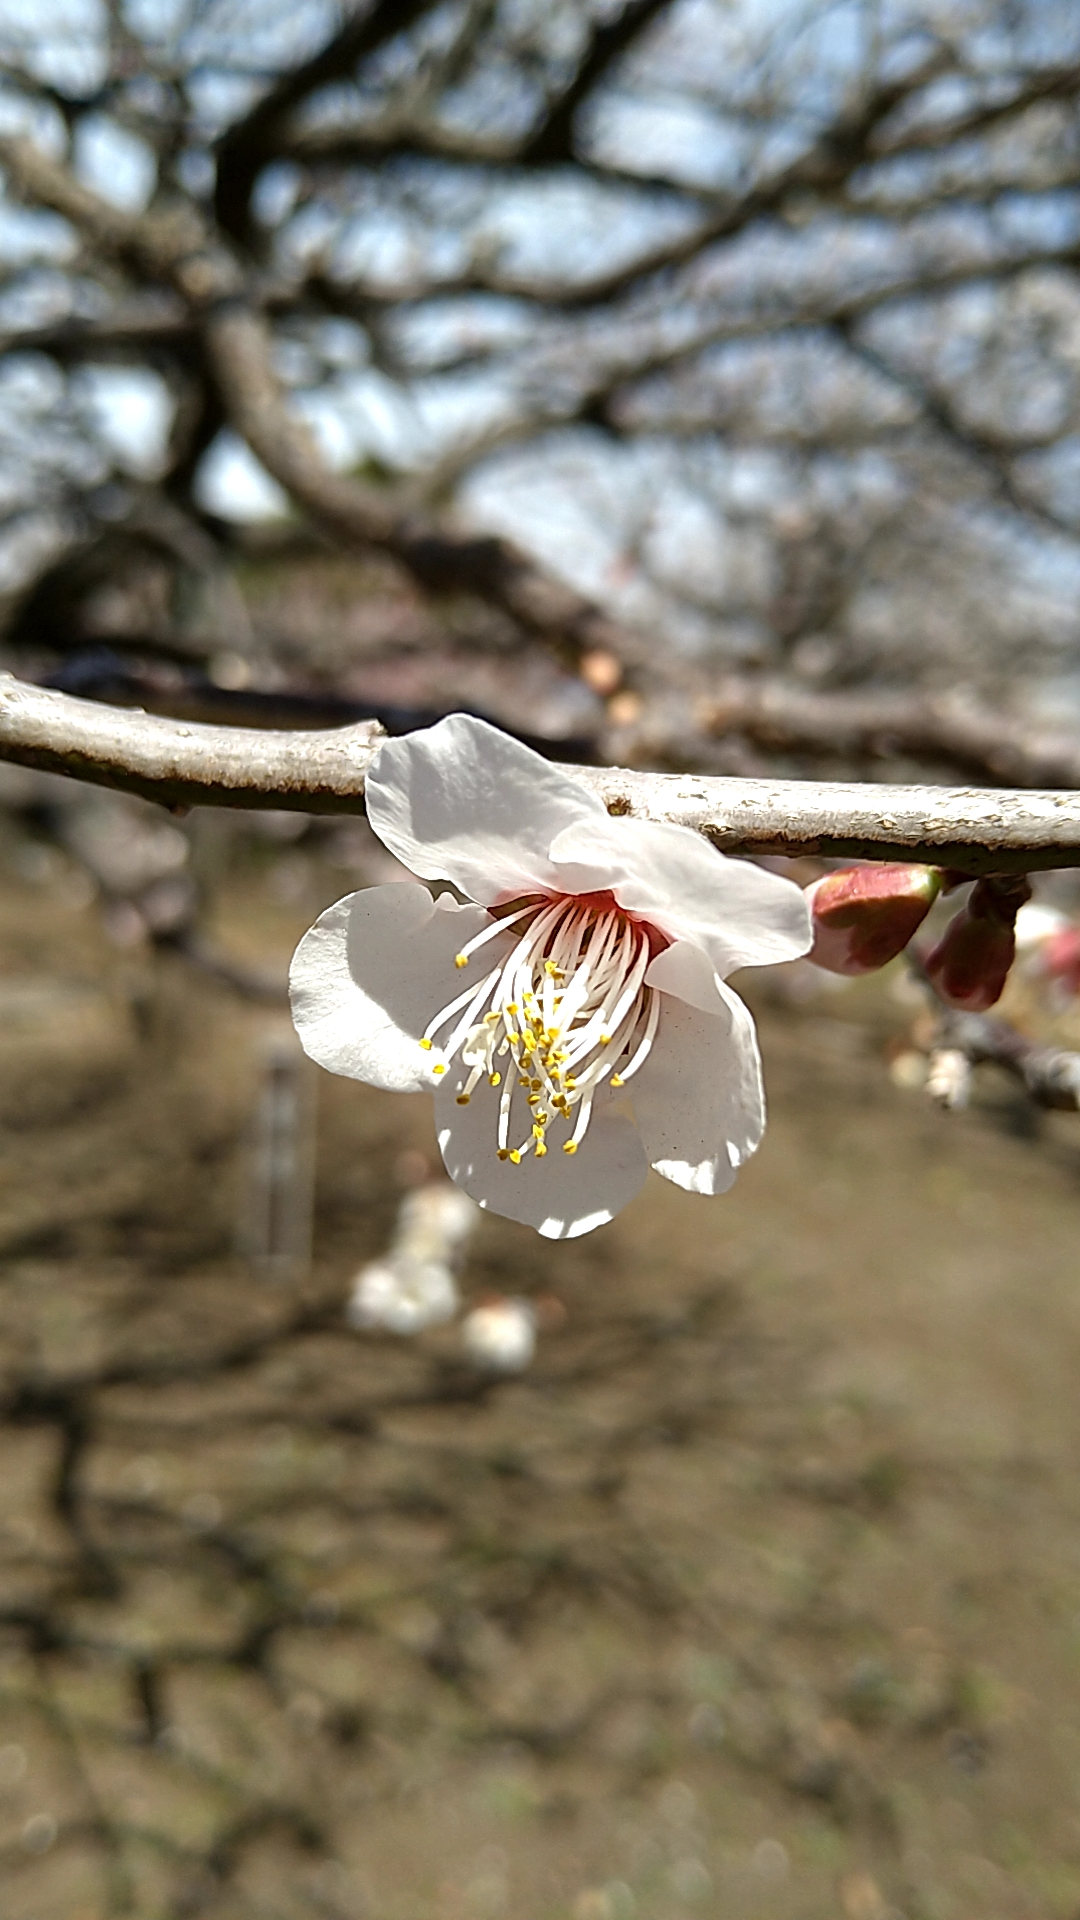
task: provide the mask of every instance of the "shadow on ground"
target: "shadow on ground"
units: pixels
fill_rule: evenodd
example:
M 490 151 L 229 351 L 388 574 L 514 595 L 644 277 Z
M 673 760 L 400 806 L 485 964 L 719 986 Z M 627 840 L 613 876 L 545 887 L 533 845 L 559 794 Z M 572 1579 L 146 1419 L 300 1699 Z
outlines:
M 563 1249 L 497 1220 L 482 1223 L 465 1289 L 555 1295 L 566 1310 L 525 1377 L 493 1383 L 467 1367 L 453 1330 L 406 1342 L 350 1334 L 341 1307 L 355 1267 L 386 1244 L 406 1164 L 432 1145 L 426 1103 L 319 1080 L 317 1251 L 302 1286 L 259 1280 L 233 1250 L 248 1124 L 272 1015 L 174 957 L 120 952 L 63 871 L 32 882 L 10 871 L 0 905 L 2 1190 L 0 1576 L 0 1852 L 5 1920 L 672 1920 L 696 1913 L 773 1920 L 1037 1920 L 1080 1913 L 1080 1401 L 1077 1396 L 1080 1131 L 1063 1115 L 1034 1125 L 1001 1100 L 945 1117 L 890 1084 L 881 1064 L 879 1003 L 833 1013 L 762 1008 L 773 1121 L 764 1149 L 728 1200 L 707 1204 L 655 1182 L 618 1223 Z M 317 868 L 286 906 L 261 879 L 238 873 L 222 888 L 218 930 L 239 956 L 278 957 L 339 883 Z

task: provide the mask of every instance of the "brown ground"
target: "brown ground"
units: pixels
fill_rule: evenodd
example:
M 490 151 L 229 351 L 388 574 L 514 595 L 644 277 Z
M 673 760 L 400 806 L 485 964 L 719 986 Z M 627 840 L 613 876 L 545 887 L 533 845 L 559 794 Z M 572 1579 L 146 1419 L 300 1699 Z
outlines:
M 260 1280 L 232 1250 L 247 1126 L 273 1016 L 171 956 L 135 957 L 112 946 L 64 866 L 30 859 L 13 836 L 0 909 L 2 1475 L 0 1485 L 0 1908 L 9 1920 L 678 1920 L 696 1913 L 734 1920 L 1031 1920 L 1080 1914 L 1080 1296 L 1080 1124 L 1062 1115 L 1036 1126 L 995 1087 L 972 1113 L 945 1117 L 890 1084 L 880 1059 L 881 998 L 837 997 L 824 1014 L 763 1009 L 773 1121 L 764 1149 L 728 1200 L 707 1204 L 656 1181 L 618 1223 L 563 1249 L 497 1220 L 483 1222 L 464 1285 L 558 1296 L 567 1311 L 524 1378 L 491 1384 L 464 1367 L 452 1329 L 411 1344 L 350 1334 L 340 1312 L 351 1272 L 388 1237 L 407 1149 L 430 1150 L 426 1104 L 319 1079 L 317 1258 L 302 1288 Z M 343 877 L 275 852 L 223 888 L 219 928 L 236 953 L 278 958 Z

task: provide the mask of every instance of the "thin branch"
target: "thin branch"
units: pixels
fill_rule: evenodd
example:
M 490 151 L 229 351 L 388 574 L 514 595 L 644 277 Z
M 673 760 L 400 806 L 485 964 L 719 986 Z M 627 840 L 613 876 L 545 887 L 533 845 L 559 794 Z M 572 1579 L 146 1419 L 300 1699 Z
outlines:
M 187 342 L 195 336 L 195 323 L 183 305 L 164 292 L 144 294 L 125 301 L 101 318 L 69 317 L 37 327 L 13 329 L 0 333 L 0 354 L 15 350 L 46 352 L 65 364 L 89 356 L 103 357 L 113 351 L 130 359 L 132 350 Z
M 991 1063 L 999 1066 L 1021 1081 L 1036 1105 L 1049 1109 L 1076 1110 L 1080 1105 L 1080 1054 L 1074 1051 L 1038 1044 L 996 1015 L 944 1011 L 935 1048 L 957 1049 L 973 1064 Z
M 1080 865 L 1080 794 L 736 779 L 568 766 L 565 773 L 602 798 L 610 813 L 686 825 L 725 852 L 923 860 L 972 874 Z M 364 777 L 382 733 L 373 722 L 320 732 L 270 732 L 187 724 L 86 702 L 0 675 L 0 758 L 134 793 L 177 809 L 194 805 L 288 809 L 317 813 L 360 813 L 363 808 Z

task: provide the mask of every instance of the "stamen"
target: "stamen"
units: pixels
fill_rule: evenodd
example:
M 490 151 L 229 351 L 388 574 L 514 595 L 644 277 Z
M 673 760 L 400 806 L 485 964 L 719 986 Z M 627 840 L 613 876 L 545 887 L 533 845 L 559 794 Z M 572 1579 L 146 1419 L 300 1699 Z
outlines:
M 440 1055 L 432 1074 L 445 1075 L 452 1060 L 459 1059 L 467 1071 L 455 1095 L 458 1104 L 465 1107 L 482 1081 L 499 1090 L 495 1149 L 499 1159 L 518 1166 L 531 1150 L 539 1159 L 548 1155 L 547 1131 L 556 1121 L 572 1129 L 562 1149 L 573 1156 L 587 1137 L 595 1100 L 609 1088 L 620 1089 L 644 1063 L 652 1047 L 659 1019 L 659 996 L 644 984 L 656 940 L 608 897 L 540 896 L 525 901 L 500 919 L 498 915 L 454 957 L 464 967 L 478 949 L 513 927 L 517 936 L 477 986 L 451 1000 L 427 1028 L 420 1045 Z M 528 1107 L 528 1129 L 518 1145 L 510 1146 L 515 1101 Z M 505 1075 L 494 1063 L 507 1059 Z

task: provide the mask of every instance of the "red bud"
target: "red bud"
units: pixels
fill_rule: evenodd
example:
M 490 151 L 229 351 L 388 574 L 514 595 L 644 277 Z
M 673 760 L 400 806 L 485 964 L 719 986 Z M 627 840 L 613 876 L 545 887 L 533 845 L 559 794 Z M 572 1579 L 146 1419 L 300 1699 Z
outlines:
M 808 958 L 816 965 L 836 973 L 854 975 L 881 968 L 905 949 L 941 890 L 942 878 L 934 868 L 900 864 L 847 869 L 834 872 L 811 885 L 805 892 L 812 914 L 814 942 Z
M 946 1004 L 965 1011 L 981 1012 L 994 1005 L 1000 996 L 1015 955 L 1015 920 L 1018 909 L 1030 896 L 1030 884 L 1024 878 L 979 880 L 961 911 L 952 920 L 926 962 L 926 975 Z

